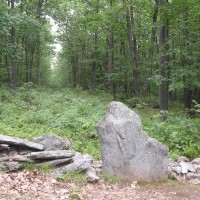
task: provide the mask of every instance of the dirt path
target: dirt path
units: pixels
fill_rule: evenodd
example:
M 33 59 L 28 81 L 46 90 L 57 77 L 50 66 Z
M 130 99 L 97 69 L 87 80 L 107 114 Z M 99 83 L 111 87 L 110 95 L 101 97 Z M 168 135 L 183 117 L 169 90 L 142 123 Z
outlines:
M 77 186 L 73 183 L 60 183 L 55 180 L 51 176 L 39 174 L 38 172 L 34 171 L 30 172 L 24 171 L 25 172 L 12 173 L 10 174 L 0 173 L 0 200 L 66 200 L 70 199 L 81 200 L 200 200 L 200 185 L 194 185 L 181 183 L 177 182 L 173 182 L 160 184 L 151 184 L 143 186 L 139 186 L 135 183 L 123 184 L 118 185 L 105 183 L 104 181 L 100 181 L 95 184 L 89 184 L 82 186 Z

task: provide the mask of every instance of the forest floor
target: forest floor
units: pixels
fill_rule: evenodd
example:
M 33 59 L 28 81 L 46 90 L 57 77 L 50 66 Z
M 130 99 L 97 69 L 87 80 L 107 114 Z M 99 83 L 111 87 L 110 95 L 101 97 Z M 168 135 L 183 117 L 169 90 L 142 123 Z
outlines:
M 35 171 L 22 171 L 22 172 L 6 174 L 7 173 L 0 173 L 0 200 L 74 200 L 141 200 L 199 200 L 200 192 L 200 185 L 194 185 L 187 183 L 183 183 L 175 181 L 172 181 L 164 183 L 142 184 L 137 184 L 136 182 L 125 184 L 126 183 L 111 184 L 101 180 L 98 183 L 84 184 L 79 185 L 72 182 L 65 183 L 61 182 L 58 182 L 48 174 L 42 174 Z

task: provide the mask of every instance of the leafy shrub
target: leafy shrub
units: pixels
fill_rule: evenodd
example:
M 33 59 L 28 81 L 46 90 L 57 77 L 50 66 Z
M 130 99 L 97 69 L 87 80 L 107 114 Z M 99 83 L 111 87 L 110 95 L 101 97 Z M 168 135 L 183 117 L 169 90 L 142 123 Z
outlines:
M 153 119 L 148 121 L 144 121 L 144 129 L 148 132 L 150 136 L 155 138 L 169 147 L 170 153 L 172 157 L 176 157 L 180 155 L 186 155 L 190 158 L 194 158 L 200 155 L 200 137 L 199 133 L 200 127 L 200 120 L 198 119 L 194 119 L 188 118 L 187 114 L 181 114 L 177 115 L 171 114 L 168 115 L 168 120 L 165 122 L 160 122 L 158 115 L 153 117 L 155 118 Z

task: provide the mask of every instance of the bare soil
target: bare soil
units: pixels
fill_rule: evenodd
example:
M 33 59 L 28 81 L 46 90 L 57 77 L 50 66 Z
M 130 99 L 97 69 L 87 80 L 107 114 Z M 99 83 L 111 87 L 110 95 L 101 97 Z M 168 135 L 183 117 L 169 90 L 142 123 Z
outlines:
M 195 184 L 183 183 L 176 181 L 171 181 L 163 183 L 142 184 L 138 184 L 135 182 L 124 184 L 126 183 L 114 184 L 109 184 L 101 180 L 97 183 L 91 184 L 87 184 L 80 186 L 73 183 L 62 183 L 58 182 L 53 178 L 50 175 L 38 173 L 37 171 L 21 171 L 23 172 L 5 174 L 7 173 L 0 173 L 0 200 L 66 200 L 70 199 L 81 200 L 200 200 L 200 184 L 198 183 Z

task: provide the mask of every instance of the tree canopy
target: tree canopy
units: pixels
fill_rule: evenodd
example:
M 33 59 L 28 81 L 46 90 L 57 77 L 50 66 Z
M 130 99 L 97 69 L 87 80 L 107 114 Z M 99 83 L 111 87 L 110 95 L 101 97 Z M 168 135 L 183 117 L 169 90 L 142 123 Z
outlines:
M 198 0 L 108 0 L 82 0 L 68 1 L 58 0 L 54 1 L 36 0 L 9 0 L 0 2 L 0 80 L 1 84 L 8 84 L 14 89 L 25 83 L 31 82 L 38 85 L 56 82 L 63 86 L 79 87 L 95 91 L 101 89 L 112 93 L 114 98 L 135 99 L 151 95 L 159 97 L 161 110 L 168 110 L 168 100 L 180 100 L 184 102 L 185 108 L 191 108 L 193 99 L 198 102 L 200 98 L 200 37 L 200 12 L 199 8 L 200 4 Z M 55 55 L 51 45 L 56 40 L 62 43 L 62 50 L 59 54 L 58 61 L 55 66 L 51 69 L 51 58 Z M 59 34 L 55 38 L 50 31 L 49 16 L 53 18 L 59 27 Z

